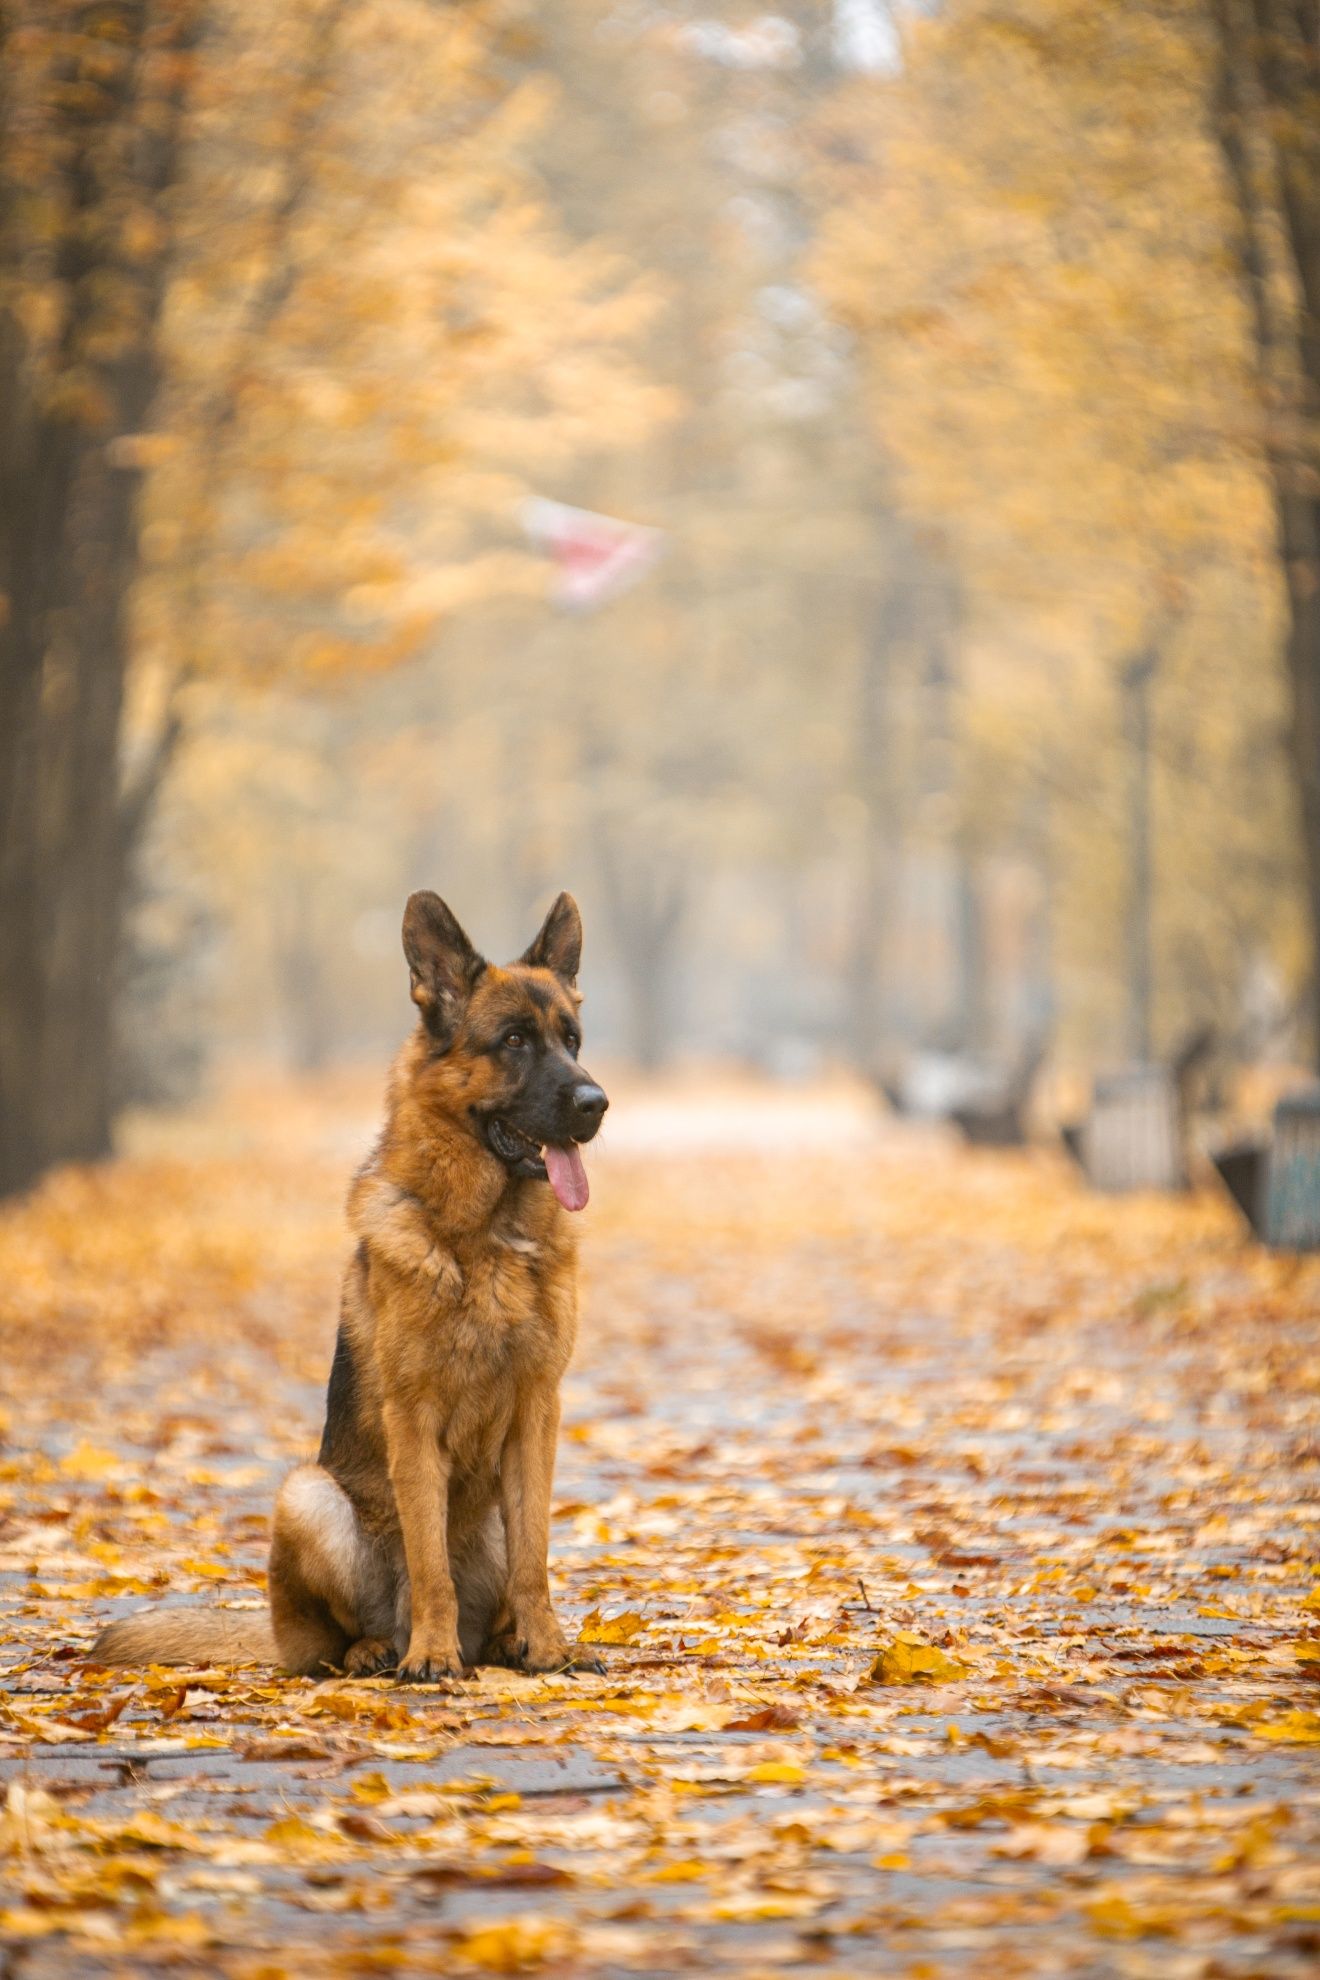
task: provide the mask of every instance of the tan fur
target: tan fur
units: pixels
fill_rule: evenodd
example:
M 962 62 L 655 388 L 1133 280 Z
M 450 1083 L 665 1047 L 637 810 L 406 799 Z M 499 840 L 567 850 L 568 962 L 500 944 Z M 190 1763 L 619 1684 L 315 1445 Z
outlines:
M 158 1664 L 198 1667 L 210 1664 L 271 1663 L 277 1655 L 270 1617 L 264 1613 L 182 1608 L 147 1610 L 111 1623 L 98 1637 L 90 1654 L 93 1661 L 110 1666 L 136 1666 Z
M 481 1617 L 488 1640 L 503 1638 L 532 1669 L 568 1664 L 569 1648 L 551 1609 L 545 1565 L 559 1385 L 576 1333 L 575 1247 L 571 1228 L 545 1184 L 515 1182 L 467 1130 L 465 1113 L 487 1069 L 454 1053 L 435 1061 L 420 1031 L 395 1063 L 382 1140 L 349 1194 L 349 1221 L 362 1247 L 345 1287 L 343 1322 L 368 1399 L 367 1413 L 385 1464 L 366 1463 L 352 1488 L 369 1531 L 401 1540 L 412 1595 L 404 1670 L 452 1676 L 483 1647 L 460 1629 L 461 1596 L 475 1580 L 499 1597 L 499 1563 L 486 1575 L 490 1515 L 502 1514 L 508 1557 L 507 1608 Z M 307 1656 L 294 1615 L 275 1605 L 276 1629 L 292 1656 Z M 486 996 L 508 996 L 506 973 L 492 971 Z M 448 1525 L 434 1514 L 448 1500 Z
M 484 1044 L 494 1027 L 526 1019 L 557 1040 L 576 1026 L 575 947 L 570 966 L 482 967 L 475 984 L 458 985 L 413 963 L 413 994 L 424 1019 L 391 1070 L 383 1134 L 349 1192 L 348 1219 L 358 1245 L 345 1274 L 337 1361 L 320 1461 L 291 1473 L 276 1501 L 269 1579 L 273 1640 L 284 1668 L 308 1674 L 399 1667 L 407 1680 L 451 1677 L 479 1658 L 539 1671 L 573 1666 L 573 1654 L 550 1604 L 547 1558 L 560 1381 L 572 1353 L 577 1323 L 575 1237 L 547 1183 L 511 1174 L 473 1127 L 473 1109 L 500 1108 L 508 1073 Z M 180 1613 L 166 1610 L 111 1626 L 92 1653 L 102 1661 L 167 1661 L 195 1640 Z M 538 940 L 554 961 L 555 942 L 581 940 L 575 906 L 561 896 Z

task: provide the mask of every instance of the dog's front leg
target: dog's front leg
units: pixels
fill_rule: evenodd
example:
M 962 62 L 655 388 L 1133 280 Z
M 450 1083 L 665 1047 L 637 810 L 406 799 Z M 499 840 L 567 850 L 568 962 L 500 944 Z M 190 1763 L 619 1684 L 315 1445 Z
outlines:
M 553 1611 L 548 1584 L 548 1555 L 551 1493 L 560 1412 L 557 1386 L 546 1385 L 521 1398 L 501 1455 L 501 1494 L 509 1568 L 507 1599 L 512 1616 L 512 1651 L 517 1662 L 529 1672 L 572 1668 L 601 1670 L 598 1658 L 573 1652 Z
M 448 1552 L 448 1501 L 450 1462 L 441 1447 L 434 1413 L 413 1403 L 386 1403 L 383 1412 L 390 1477 L 401 1527 L 411 1594 L 411 1635 L 398 1675 L 403 1682 L 429 1682 L 464 1674 L 458 1635 L 458 1611 Z

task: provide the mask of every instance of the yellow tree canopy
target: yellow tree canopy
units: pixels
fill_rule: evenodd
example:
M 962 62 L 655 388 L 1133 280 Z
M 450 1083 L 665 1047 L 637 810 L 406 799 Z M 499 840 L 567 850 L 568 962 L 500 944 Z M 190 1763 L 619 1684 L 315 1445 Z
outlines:
M 819 164 L 829 203 L 815 269 L 828 298 L 857 335 L 875 429 L 891 459 L 898 498 L 945 543 L 965 597 L 960 796 L 974 833 L 1020 827 L 1024 803 L 1047 809 L 1071 1008 L 1087 1035 L 1110 1035 L 1126 890 L 1121 670 L 1148 647 L 1161 656 L 1154 687 L 1157 933 L 1169 1026 L 1199 998 L 1236 996 L 1253 955 L 1263 949 L 1290 976 L 1302 973 L 1300 926 L 1279 900 L 1295 898 L 1295 833 L 1282 740 L 1286 706 L 1278 649 L 1282 603 L 1250 326 L 1234 260 L 1232 207 L 1207 114 L 1214 55 L 1200 6 L 1084 5 L 1081 0 L 957 0 L 926 18 L 909 16 L 899 74 L 856 81 L 822 119 Z
M 144 643 L 170 662 L 283 674 L 378 666 L 413 652 L 457 605 L 533 581 L 507 525 L 519 492 L 577 447 L 626 444 L 664 412 L 664 395 L 649 387 L 630 356 L 653 301 L 618 258 L 570 243 L 547 212 L 525 153 L 547 106 L 538 84 L 509 85 L 505 38 L 512 11 L 501 4 L 435 8 L 421 0 L 322 0 L 315 6 L 254 7 L 249 0 L 217 0 L 198 58 L 191 166 L 177 202 L 177 251 L 164 321 L 168 382 L 158 430 L 143 446 L 151 467 L 144 542 L 151 574 L 142 602 Z

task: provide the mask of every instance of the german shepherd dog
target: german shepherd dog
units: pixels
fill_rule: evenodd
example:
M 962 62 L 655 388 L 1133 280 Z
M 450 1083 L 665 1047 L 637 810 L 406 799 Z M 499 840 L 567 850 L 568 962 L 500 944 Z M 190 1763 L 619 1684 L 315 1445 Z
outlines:
M 420 1021 L 392 1068 L 383 1134 L 351 1186 L 347 1213 L 357 1245 L 346 1271 L 319 1461 L 294 1469 L 277 1494 L 269 1570 L 269 1618 L 200 1609 L 147 1610 L 108 1626 L 90 1654 L 103 1665 L 273 1659 L 299 1675 L 397 1671 L 401 1681 L 424 1682 L 459 1676 L 466 1665 L 489 1661 L 534 1672 L 603 1666 L 569 1644 L 550 1604 L 547 1558 L 560 1385 L 576 1336 L 575 1236 L 566 1217 L 589 1199 L 580 1147 L 597 1133 L 608 1099 L 579 1061 L 581 917 L 571 896 L 560 894 L 526 953 L 504 969 L 485 962 L 438 895 L 424 890 L 407 901 L 402 940 Z

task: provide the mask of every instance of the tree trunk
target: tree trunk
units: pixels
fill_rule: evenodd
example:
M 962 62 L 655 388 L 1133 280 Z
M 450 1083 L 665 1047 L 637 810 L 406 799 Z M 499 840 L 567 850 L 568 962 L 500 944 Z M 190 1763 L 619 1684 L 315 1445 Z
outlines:
M 1320 486 L 1320 4 L 1315 0 L 1254 0 L 1258 72 L 1277 164 L 1278 206 L 1300 302 L 1295 342 L 1299 376 L 1290 412 L 1297 425 L 1294 444 L 1272 449 L 1279 539 L 1291 611 L 1286 653 L 1293 705 L 1293 748 L 1305 842 L 1305 870 L 1312 939 L 1311 1042 L 1313 1061 L 1320 1068 Z
M 1285 656 L 1292 701 L 1292 751 L 1303 839 L 1303 859 L 1312 948 L 1312 1059 L 1320 1063 L 1320 0 L 1209 0 L 1209 15 L 1218 45 L 1218 75 L 1211 115 L 1239 218 L 1238 262 L 1254 329 L 1265 459 L 1274 495 L 1278 542 L 1289 611 Z
M 136 477 L 131 447 L 148 419 L 158 380 L 156 341 L 168 261 L 164 240 L 146 259 L 124 249 L 121 210 L 141 202 L 159 216 L 161 197 L 176 177 L 194 10 L 189 1 L 103 0 L 70 12 L 60 39 L 0 46 L 6 58 L 0 107 L 0 178 L 23 186 L 28 198 L 0 202 L 0 678 L 0 1195 L 25 1187 L 52 1161 L 101 1155 L 110 1145 L 113 989 L 127 852 L 146 805 L 121 805 L 118 756 L 128 646 L 126 609 L 137 566 Z M 63 298 L 63 315 L 51 339 L 37 343 L 23 304 L 33 283 Z
M 1304 839 L 1304 870 L 1312 948 L 1311 1016 L 1311 1062 L 1320 1070 L 1320 503 L 1298 489 L 1277 489 L 1280 534 L 1285 544 L 1290 614 L 1286 651 L 1292 706 L 1292 751 Z
M 687 880 L 677 865 L 665 874 L 646 861 L 621 860 L 602 830 L 599 857 L 602 891 L 611 923 L 615 950 L 622 964 L 629 995 L 629 1046 L 632 1057 L 643 1070 L 655 1071 L 668 1057 L 672 971 L 675 940 L 687 903 Z
M 301 1075 L 319 1072 L 332 1060 L 335 1030 L 331 987 L 327 975 L 324 946 L 319 942 L 313 882 L 307 873 L 288 869 L 275 906 L 274 950 L 285 1007 L 285 1035 L 289 1065 Z
M 6 368 L 0 417 L 0 587 L 9 609 L 0 618 L 0 931 L 0 1195 L 22 1187 L 40 1170 L 43 1154 L 39 1125 L 37 1043 L 40 1037 L 43 1003 L 42 934 L 38 817 L 41 694 L 50 563 L 36 554 L 34 519 L 48 498 L 50 475 L 29 481 L 24 471 L 28 455 L 15 414 L 16 370 Z
M 41 1084 L 46 1145 L 57 1160 L 92 1160 L 109 1153 L 113 1120 L 113 1022 L 130 839 L 121 805 L 119 743 L 128 660 L 127 603 L 136 565 L 137 474 L 107 466 L 103 457 L 88 465 L 85 518 L 75 553 L 76 606 L 71 614 L 68 704 L 77 712 L 47 755 L 43 782 L 56 800 L 45 837 L 49 891 L 45 954 L 46 993 Z
M 67 701 L 45 693 L 52 624 L 69 572 L 69 521 L 80 470 L 91 436 L 72 418 L 46 406 L 32 382 L 32 357 L 16 317 L 7 311 L 0 315 L 0 581 L 7 608 L 0 616 L 0 929 L 0 1194 L 25 1187 L 48 1160 L 42 1090 L 47 931 L 51 889 L 45 830 L 50 795 L 43 790 L 46 739 L 53 723 L 77 718 Z M 74 298 L 65 343 L 77 344 L 80 300 L 90 274 L 79 237 L 59 257 L 60 272 Z M 74 158 L 69 231 L 80 235 L 90 199 L 87 177 Z M 24 247 L 11 223 L 3 240 L 3 271 L 17 282 L 24 264 Z
M 908 605 L 887 574 L 879 604 L 871 609 L 864 627 L 856 705 L 856 789 L 861 805 L 861 838 L 858 883 L 849 968 L 849 1032 L 853 1064 L 863 1075 L 877 1073 L 885 1040 L 885 975 L 899 845 L 899 833 L 892 758 L 892 684 L 896 644 L 910 632 Z
M 648 1072 L 657 1070 L 666 1060 L 669 1040 L 669 985 L 664 948 L 656 946 L 648 956 L 645 942 L 633 945 L 629 981 L 632 996 L 630 1045 L 633 1059 L 640 1068 Z
M 1139 654 L 1126 669 L 1123 678 L 1128 827 L 1127 831 L 1128 887 L 1126 925 L 1127 1053 L 1134 1065 L 1150 1064 L 1153 1050 L 1154 971 L 1152 941 L 1153 898 L 1152 861 L 1150 689 L 1157 662 L 1154 650 Z
M 954 992 L 949 1041 L 957 1052 L 974 1055 L 985 1051 L 989 1043 L 990 1016 L 987 948 L 980 865 L 974 848 L 965 832 L 959 834 L 954 847 Z

